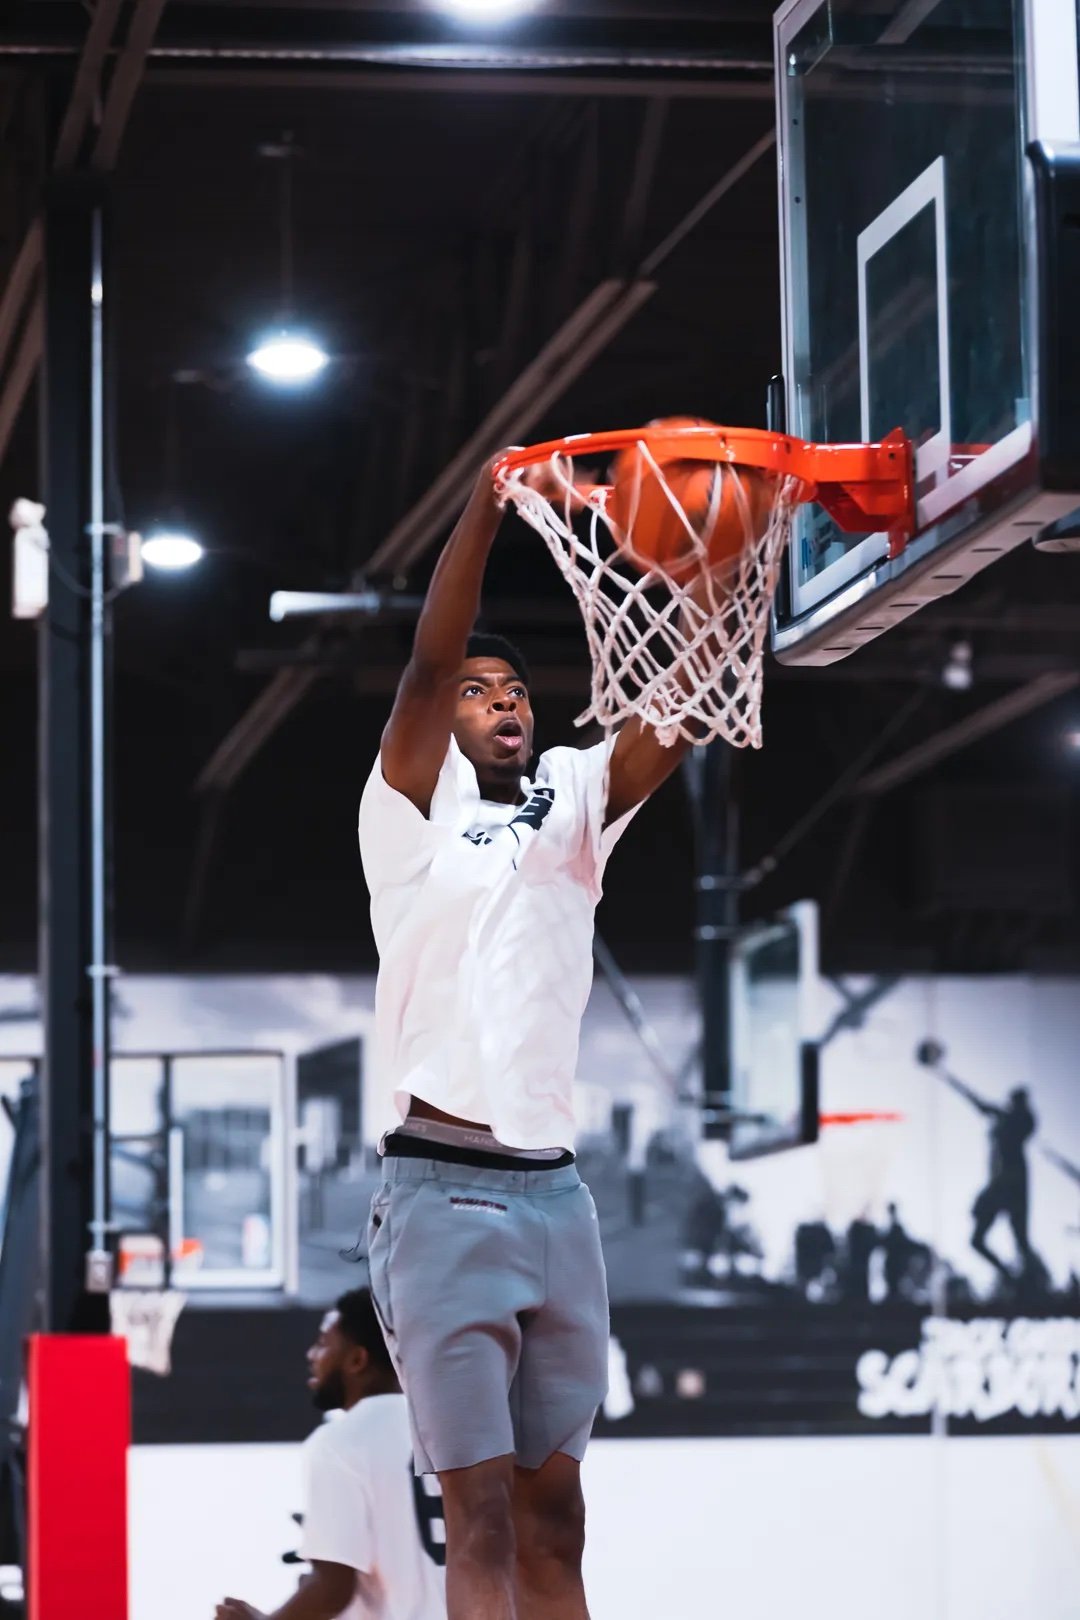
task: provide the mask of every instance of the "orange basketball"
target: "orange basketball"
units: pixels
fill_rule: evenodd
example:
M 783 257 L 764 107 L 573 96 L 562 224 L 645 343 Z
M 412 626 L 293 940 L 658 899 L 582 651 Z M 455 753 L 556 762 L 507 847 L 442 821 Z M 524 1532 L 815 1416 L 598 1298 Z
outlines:
M 701 565 L 693 536 L 701 542 L 714 569 L 734 562 L 746 546 L 762 535 L 772 507 L 774 480 L 752 468 L 692 458 L 657 461 L 667 486 L 666 490 L 648 459 L 636 445 L 619 452 L 613 463 L 607 511 L 615 525 L 626 556 L 644 573 L 656 565 L 678 583 L 685 583 Z M 653 421 L 650 428 L 711 427 L 715 425 L 698 418 L 680 417 Z M 683 521 L 671 497 L 680 504 L 688 522 Z

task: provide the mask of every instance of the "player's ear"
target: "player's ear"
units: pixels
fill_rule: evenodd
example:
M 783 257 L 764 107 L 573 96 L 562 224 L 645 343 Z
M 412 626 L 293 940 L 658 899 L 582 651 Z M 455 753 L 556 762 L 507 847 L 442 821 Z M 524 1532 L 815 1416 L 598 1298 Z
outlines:
M 348 1356 L 348 1370 L 356 1376 L 362 1376 L 370 1370 L 371 1358 L 370 1353 L 365 1347 L 351 1344 Z

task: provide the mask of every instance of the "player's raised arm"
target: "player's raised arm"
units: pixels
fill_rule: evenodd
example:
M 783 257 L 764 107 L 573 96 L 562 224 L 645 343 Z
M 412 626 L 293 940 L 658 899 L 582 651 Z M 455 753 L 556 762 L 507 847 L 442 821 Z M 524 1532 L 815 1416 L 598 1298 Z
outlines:
M 410 660 L 401 678 L 390 718 L 380 743 L 384 779 L 426 815 L 447 750 L 456 702 L 458 675 L 465 656 L 467 640 L 478 613 L 485 565 L 502 516 L 489 463 L 482 468 L 470 500 L 437 562 L 417 626 Z
M 999 1107 L 989 1102 L 974 1091 L 965 1083 L 950 1073 L 940 1070 L 941 1075 L 953 1090 L 973 1106 L 986 1117 L 993 1117 L 1000 1116 L 1004 1111 Z

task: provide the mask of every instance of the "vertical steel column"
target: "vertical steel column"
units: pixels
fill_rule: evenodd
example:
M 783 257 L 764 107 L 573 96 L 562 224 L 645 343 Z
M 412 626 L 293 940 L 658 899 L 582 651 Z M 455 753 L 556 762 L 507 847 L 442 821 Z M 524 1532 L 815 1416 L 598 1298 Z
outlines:
M 90 361 L 90 509 L 89 540 L 91 584 L 90 687 L 91 950 L 88 971 L 91 978 L 92 1058 L 92 1204 L 86 1281 L 93 1292 L 107 1292 L 112 1280 L 112 1258 L 108 1249 L 110 1152 L 110 1059 L 111 897 L 110 776 L 111 615 L 105 482 L 106 448 L 104 282 L 104 209 L 99 198 L 91 212 Z
M 42 1215 L 44 1325 L 49 1332 L 107 1331 L 107 1295 L 86 1292 L 86 1254 L 103 1239 L 92 1228 L 101 1224 L 107 1191 L 107 985 L 102 974 L 107 922 L 104 732 L 106 696 L 102 454 L 103 432 L 100 385 L 95 395 L 95 309 L 100 315 L 100 198 L 94 185 L 70 179 L 53 185 L 44 215 L 46 325 L 41 408 L 42 458 L 50 544 L 50 601 L 40 631 L 40 969 L 44 1011 Z
M 688 779 L 695 810 L 696 832 L 696 959 L 702 1017 L 703 1133 L 707 1140 L 727 1137 L 732 1106 L 730 969 L 731 946 L 738 927 L 737 811 L 734 803 L 732 750 L 720 741 L 694 750 L 687 762 Z

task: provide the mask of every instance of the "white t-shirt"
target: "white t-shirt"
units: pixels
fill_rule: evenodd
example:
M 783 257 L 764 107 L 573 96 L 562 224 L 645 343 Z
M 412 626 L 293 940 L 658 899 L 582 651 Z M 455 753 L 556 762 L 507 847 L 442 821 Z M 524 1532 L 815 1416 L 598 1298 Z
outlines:
M 481 801 L 474 769 L 452 738 L 426 818 L 385 780 L 377 759 L 360 803 L 359 837 L 380 964 L 376 995 L 376 1040 L 403 1118 L 412 1094 L 452 1115 L 489 1126 L 499 1141 L 515 1148 L 571 1147 L 574 1134 L 572 1093 L 582 1016 L 591 987 L 594 916 L 607 857 L 633 812 L 604 829 L 610 741 L 587 750 L 558 747 L 541 755 L 534 780 L 522 779 L 523 804 L 512 806 Z
M 344 1612 L 345 1620 L 445 1620 L 445 1528 L 436 1478 L 415 1478 L 406 1401 L 401 1393 L 368 1397 L 317 1429 L 303 1445 L 304 1492 L 302 1558 L 345 1565 L 358 1571 L 357 1596 Z

